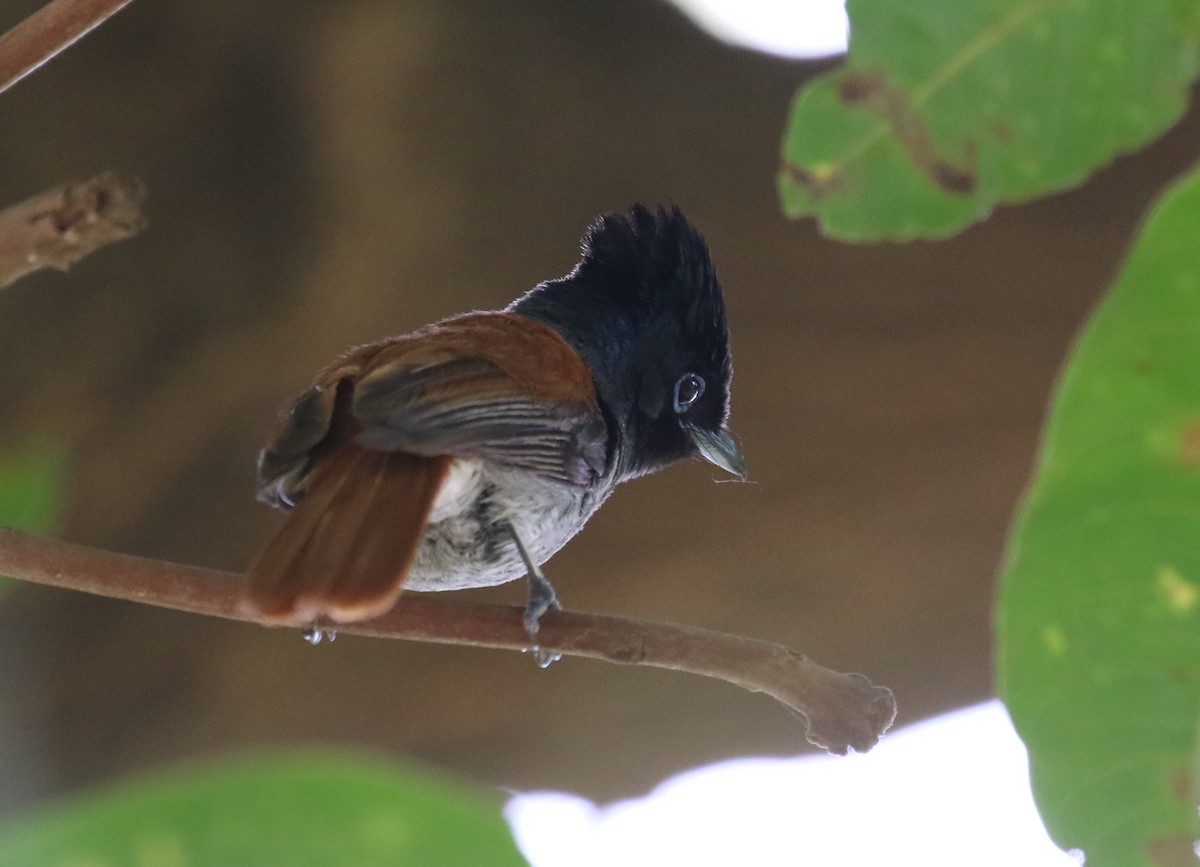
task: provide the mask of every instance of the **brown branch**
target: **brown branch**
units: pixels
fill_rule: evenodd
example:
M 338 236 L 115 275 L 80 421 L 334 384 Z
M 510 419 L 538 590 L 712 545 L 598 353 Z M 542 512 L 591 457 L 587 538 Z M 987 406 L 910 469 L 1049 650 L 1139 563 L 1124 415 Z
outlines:
M 85 256 L 110 243 L 130 237 L 143 229 L 146 223 L 141 211 L 144 194 L 141 184 L 135 180 L 121 178 L 109 172 L 78 183 L 69 184 L 48 190 L 0 212 L 0 289 L 31 272 L 44 268 L 64 270 Z
M 0 93 L 60 53 L 129 3 L 132 0 L 54 0 L 0 37 Z
M 753 691 L 768 693 L 806 719 L 808 741 L 833 753 L 870 750 L 892 723 L 896 709 L 892 693 L 859 675 L 836 673 L 781 645 L 681 626 L 582 613 L 550 612 L 543 618 L 539 638 L 543 650 L 627 664 L 648 665 L 718 678 Z M 9 529 L 0 529 L 0 573 L 23 580 L 201 614 L 253 621 L 241 608 L 242 576 L 112 553 L 44 538 Z M 346 633 L 527 651 L 529 642 L 523 626 L 520 608 L 459 602 L 440 596 L 406 595 L 396 610 L 374 620 L 338 628 Z

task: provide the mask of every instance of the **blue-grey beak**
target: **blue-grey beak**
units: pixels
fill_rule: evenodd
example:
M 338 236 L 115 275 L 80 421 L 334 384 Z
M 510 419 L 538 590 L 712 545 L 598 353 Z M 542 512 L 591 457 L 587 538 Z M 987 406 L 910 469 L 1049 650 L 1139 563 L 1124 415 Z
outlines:
M 745 480 L 747 473 L 745 460 L 737 444 L 728 431 L 722 430 L 713 432 L 685 423 L 684 428 L 695 444 L 701 456 L 709 462 Z

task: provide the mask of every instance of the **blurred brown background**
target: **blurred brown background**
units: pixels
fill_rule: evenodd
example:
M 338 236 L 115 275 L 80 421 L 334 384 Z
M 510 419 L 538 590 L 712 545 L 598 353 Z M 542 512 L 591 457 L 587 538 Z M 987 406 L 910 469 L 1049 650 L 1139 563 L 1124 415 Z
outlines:
M 990 603 L 1007 524 L 1031 469 L 1043 410 L 1070 340 L 1114 273 L 1148 202 L 1198 151 L 1196 113 L 1155 146 L 1104 171 L 1081 190 L 1010 210 L 946 243 L 848 247 L 782 218 L 773 192 L 778 142 L 793 91 L 819 67 L 720 46 L 662 2 L 368 0 L 273 2 L 141 0 L 0 99 L 0 203 L 111 167 L 139 175 L 150 189 L 150 231 L 86 260 L 68 275 L 38 274 L 0 294 L 0 450 L 39 438 L 65 443 L 74 459 L 63 537 L 112 549 L 239 570 L 279 520 L 253 500 L 253 457 L 280 409 L 341 348 L 471 308 L 494 307 L 574 264 L 578 236 L 596 213 L 638 201 L 677 201 L 707 233 L 725 286 L 737 366 L 733 423 L 750 461 L 752 484 L 712 484 L 717 472 L 695 463 L 627 486 L 548 568 L 568 607 L 678 621 L 783 641 L 838 669 L 862 671 L 897 691 L 902 724 L 991 694 Z M 515 654 L 347 638 L 313 650 L 293 632 L 273 631 L 38 588 L 23 588 L 0 604 L 0 807 L 8 809 L 134 771 L 266 744 L 332 743 L 416 758 L 501 786 L 562 788 L 604 798 L 637 793 L 672 771 L 727 756 L 802 751 L 801 726 L 769 699 L 686 676 L 566 660 L 545 671 Z M 8 0 L 0 30 L 33 11 L 41 0 Z M 520 603 L 524 588 L 506 587 L 487 596 Z

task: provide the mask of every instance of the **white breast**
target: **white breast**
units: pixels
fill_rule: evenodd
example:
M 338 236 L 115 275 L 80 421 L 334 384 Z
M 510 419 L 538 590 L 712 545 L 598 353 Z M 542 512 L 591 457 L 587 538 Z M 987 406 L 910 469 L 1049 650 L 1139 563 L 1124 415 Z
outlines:
M 482 459 L 456 458 L 451 462 L 445 478 L 432 506 L 428 524 L 435 524 L 470 508 L 482 492 Z
M 494 585 L 524 576 L 525 567 L 506 527 L 513 526 L 534 561 L 541 564 L 561 548 L 576 533 L 607 496 L 610 489 L 607 485 L 597 492 L 521 470 L 476 459 L 454 459 L 433 505 L 425 534 L 406 581 L 408 590 L 445 590 Z

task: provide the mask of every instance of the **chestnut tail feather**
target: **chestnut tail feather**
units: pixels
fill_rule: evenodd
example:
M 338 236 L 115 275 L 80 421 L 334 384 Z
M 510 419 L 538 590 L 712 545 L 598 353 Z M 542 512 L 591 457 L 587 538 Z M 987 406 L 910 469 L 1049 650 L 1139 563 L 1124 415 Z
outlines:
M 264 621 L 305 626 L 321 619 L 343 622 L 365 620 L 390 610 L 396 603 L 423 535 L 428 515 L 448 469 L 450 457 L 421 457 L 398 452 L 377 452 L 347 442 L 324 456 L 311 472 L 304 498 L 290 511 L 286 523 L 249 570 L 246 607 Z

